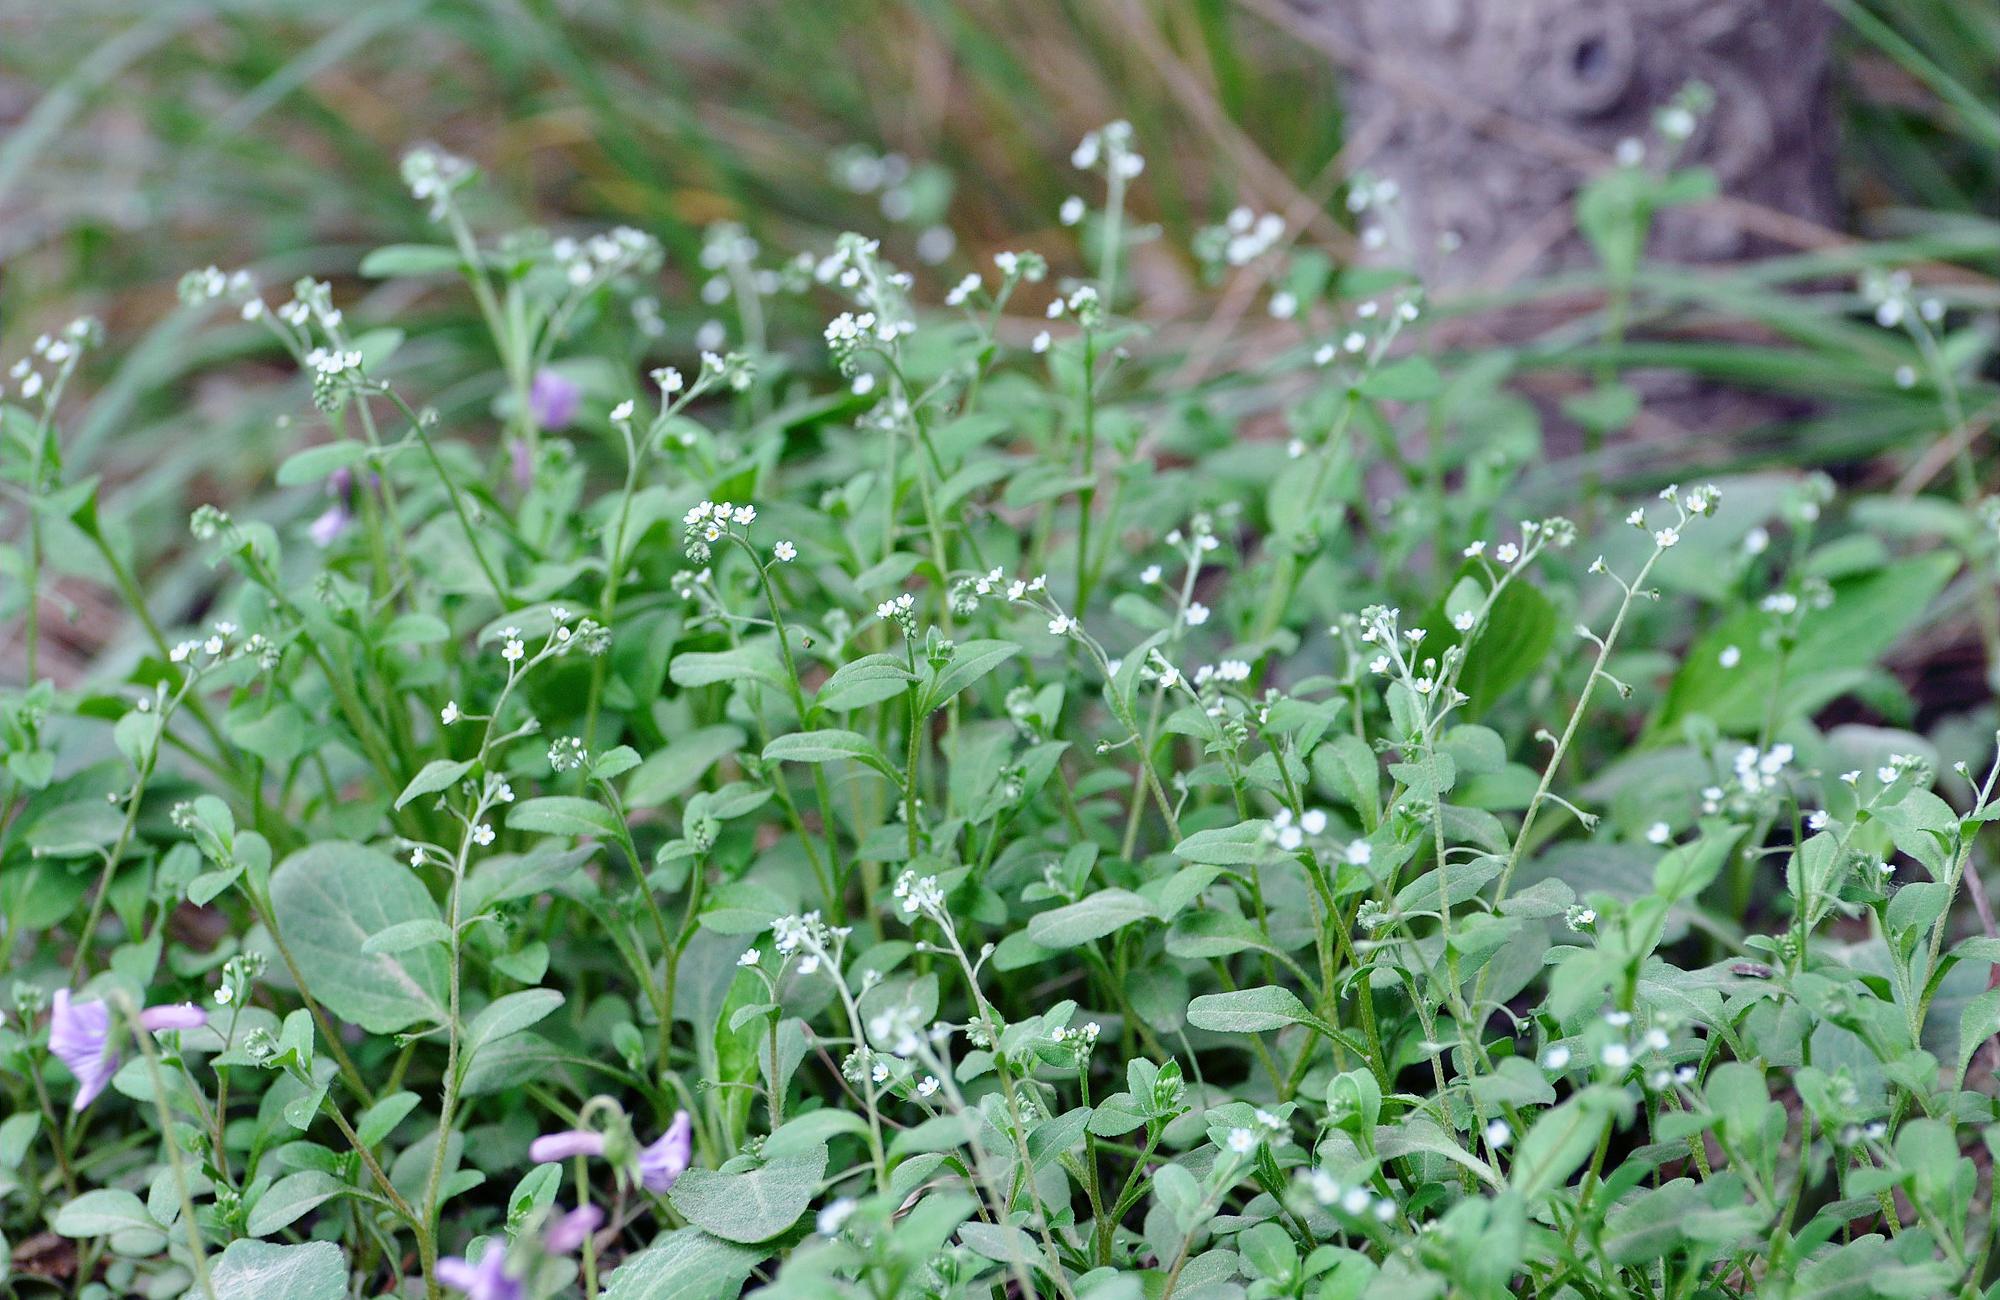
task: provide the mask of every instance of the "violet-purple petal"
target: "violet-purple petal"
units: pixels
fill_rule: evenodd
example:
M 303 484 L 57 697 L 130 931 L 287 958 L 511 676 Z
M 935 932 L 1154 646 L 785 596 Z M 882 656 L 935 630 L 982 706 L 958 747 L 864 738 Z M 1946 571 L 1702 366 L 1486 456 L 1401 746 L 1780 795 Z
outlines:
M 567 1254 L 576 1250 L 603 1223 L 604 1213 L 596 1204 L 586 1202 L 558 1218 L 549 1228 L 544 1239 L 545 1249 L 552 1254 Z
M 530 1146 L 530 1159 L 536 1163 L 551 1163 L 578 1156 L 594 1157 L 603 1155 L 605 1142 L 602 1134 L 586 1130 L 569 1130 L 540 1136 Z
M 472 1300 L 524 1300 L 525 1291 L 521 1283 L 507 1275 L 505 1268 L 507 1252 L 503 1243 L 490 1240 L 476 1265 L 458 1257 L 448 1257 L 437 1261 L 437 1277 L 439 1282 L 465 1294 Z
M 117 1057 L 109 1051 L 111 1011 L 101 999 L 73 1002 L 68 989 L 57 989 L 53 999 L 49 1035 L 49 1050 L 67 1067 L 78 1084 L 72 1108 L 81 1111 L 102 1093 L 117 1069 Z
M 677 1112 L 667 1131 L 656 1141 L 641 1152 L 639 1159 L 640 1181 L 645 1188 L 656 1193 L 666 1193 L 689 1166 L 692 1158 L 692 1130 L 691 1115 L 683 1109 Z
M 556 371 L 546 368 L 537 372 L 530 387 L 529 404 L 537 425 L 544 430 L 557 431 L 564 429 L 574 420 L 580 404 L 581 390 L 576 383 Z
M 182 1003 L 150 1007 L 140 1011 L 139 1022 L 142 1028 L 149 1032 L 196 1029 L 206 1025 L 208 1020 L 206 1012 L 192 1004 Z
M 352 521 L 352 513 L 344 502 L 335 502 L 313 520 L 308 529 L 310 537 L 315 545 L 323 549 L 331 545 Z

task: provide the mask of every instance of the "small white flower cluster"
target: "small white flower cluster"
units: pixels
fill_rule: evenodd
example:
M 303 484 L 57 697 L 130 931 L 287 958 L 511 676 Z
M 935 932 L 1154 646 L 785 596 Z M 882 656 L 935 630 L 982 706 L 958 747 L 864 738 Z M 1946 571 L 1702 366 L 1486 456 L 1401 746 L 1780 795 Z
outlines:
M 783 962 L 798 957 L 797 971 L 801 975 L 815 974 L 824 962 L 830 965 L 837 976 L 839 971 L 839 955 L 852 928 L 828 926 L 818 910 L 802 914 L 779 917 L 772 924 L 773 947 Z
M 731 528 L 746 529 L 755 522 L 758 513 L 753 505 L 735 505 L 731 502 L 703 500 L 688 510 L 684 516 L 683 546 L 688 557 L 698 563 L 706 563 L 710 557 L 712 544 L 731 534 Z
M 1592 908 L 1579 904 L 1573 904 L 1565 909 L 1564 917 L 1566 926 L 1572 931 L 1581 932 L 1594 926 L 1598 916 Z
M 1313 808 L 1295 816 L 1290 808 L 1280 808 L 1273 815 L 1263 834 L 1264 841 L 1276 844 L 1282 851 L 1293 852 L 1301 848 L 1308 837 L 1317 837 L 1325 833 L 1328 825 L 1328 815 L 1324 810 Z
M 589 764 L 590 758 L 585 742 L 580 737 L 570 736 L 555 739 L 551 744 L 548 753 L 548 760 L 553 771 L 563 773 L 580 770 Z
M 1103 306 L 1098 290 L 1092 285 L 1081 285 L 1071 290 L 1067 297 L 1059 296 L 1051 300 L 1045 312 L 1047 319 L 1058 320 L 1067 315 L 1075 319 L 1079 326 L 1087 330 L 1099 328 L 1104 322 Z M 1045 350 L 1046 345 L 1036 347 L 1036 351 Z
M 883 621 L 893 623 L 899 630 L 905 639 L 913 639 L 916 635 L 916 620 L 914 610 L 914 595 L 906 592 L 900 595 L 880 602 L 875 611 L 877 617 Z
M 1671 1048 L 1671 1039 L 1665 1029 L 1657 1025 L 1646 1028 L 1635 1041 L 1626 1040 L 1622 1032 L 1631 1026 L 1633 1018 L 1629 1012 L 1613 1011 L 1604 1015 L 1603 1022 L 1609 1028 L 1620 1033 L 1601 1044 L 1597 1054 L 1598 1065 L 1622 1075 L 1647 1056 L 1666 1053 Z M 1684 1085 L 1694 1082 L 1696 1071 L 1692 1065 L 1673 1069 L 1661 1064 L 1649 1070 L 1644 1083 L 1654 1091 L 1661 1091 L 1677 1083 Z M 1559 1072 L 1571 1062 L 1571 1054 L 1566 1047 L 1551 1048 L 1544 1058 L 1544 1067 Z
M 657 238 L 628 226 L 619 226 L 610 231 L 579 239 L 565 236 L 554 239 L 549 245 L 549 253 L 568 285 L 574 290 L 588 290 L 623 275 L 648 272 L 657 269 L 664 257 Z
M 1046 277 L 1048 266 L 1046 259 L 1039 253 L 1031 251 L 1002 250 L 994 254 L 993 259 L 996 268 L 1003 276 L 1003 285 L 1010 287 L 1017 282 L 1038 283 Z
M 1273 249 L 1285 235 L 1286 227 L 1283 218 L 1275 212 L 1257 213 L 1245 205 L 1233 208 L 1221 224 L 1205 228 L 1197 233 L 1193 247 L 1198 258 L 1211 266 L 1241 267 L 1257 260 Z
M 1144 172 L 1145 159 L 1132 148 L 1133 130 L 1128 121 L 1117 120 L 1084 136 L 1072 152 L 1071 161 L 1078 170 L 1094 170 L 1102 163 L 1107 175 L 1120 182 L 1134 179 Z
M 18 359 L 8 370 L 8 377 L 15 382 L 20 396 L 25 402 L 41 397 L 45 405 L 53 403 L 60 389 L 60 378 L 69 375 L 84 349 L 95 344 L 101 336 L 101 327 L 93 318 L 81 317 L 74 320 L 57 335 L 41 334 L 33 342 L 29 356 Z M 38 366 L 37 361 L 56 368 L 59 379 L 52 383 Z
M 1742 746 L 1732 759 L 1733 779 L 1729 786 L 1711 785 L 1701 790 L 1702 812 L 1711 815 L 1722 811 L 1726 803 L 1742 800 L 1754 803 L 1768 793 L 1775 793 L 1783 787 L 1786 774 L 1795 756 L 1795 749 L 1788 743 L 1780 742 L 1763 751 L 1754 746 Z
M 449 211 L 452 195 L 474 176 L 474 168 L 467 161 L 433 147 L 418 147 L 404 154 L 401 165 L 402 179 L 414 198 L 429 205 L 428 214 L 432 221 L 442 220 Z
M 1862 276 L 1859 287 L 1862 298 L 1873 310 L 1876 323 L 1884 328 L 1911 326 L 1918 322 L 1930 327 L 1940 324 L 1945 316 L 1944 302 L 1933 296 L 1916 298 L 1912 279 L 1907 271 L 1899 270 L 1886 273 L 1873 269 Z
M 914 870 L 905 870 L 893 888 L 893 897 L 899 901 L 901 911 L 910 917 L 920 913 L 948 925 L 949 919 L 945 913 L 945 897 L 936 876 L 919 876 Z
M 1306 1176 L 1305 1185 L 1312 1196 L 1321 1206 L 1337 1210 L 1351 1218 L 1358 1219 L 1369 1217 L 1380 1223 L 1388 1223 L 1396 1217 L 1399 1209 L 1393 1200 L 1375 1197 L 1364 1184 L 1344 1185 L 1322 1169 L 1316 1169 Z
M 238 630 L 237 625 L 228 621 L 220 621 L 213 624 L 208 636 L 182 640 L 169 649 L 169 660 L 174 664 L 198 662 L 197 656 L 204 656 L 212 661 L 220 659 L 232 651 L 231 640 Z M 270 644 L 260 636 L 255 636 L 241 647 L 234 647 L 235 654 L 253 650 L 250 642 L 258 643 L 256 650 L 260 651 Z
M 886 348 L 913 331 L 913 324 L 880 319 L 875 312 L 864 311 L 860 313 L 842 312 L 825 326 L 824 337 L 836 365 L 842 374 L 851 378 L 858 377 L 859 356 L 871 346 Z

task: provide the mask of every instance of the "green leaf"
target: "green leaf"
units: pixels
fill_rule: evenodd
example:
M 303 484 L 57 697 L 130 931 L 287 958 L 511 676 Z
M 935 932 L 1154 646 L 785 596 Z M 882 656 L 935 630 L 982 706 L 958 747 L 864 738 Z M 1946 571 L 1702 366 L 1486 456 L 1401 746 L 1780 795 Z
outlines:
M 370 936 L 362 945 L 361 952 L 368 954 L 393 954 L 405 952 L 430 944 L 448 943 L 451 937 L 451 930 L 443 921 L 432 918 L 420 918 L 393 925 Z
M 1421 355 L 1412 355 L 1400 359 L 1378 369 L 1363 379 L 1359 386 L 1361 392 L 1370 398 L 1406 402 L 1423 401 L 1437 396 L 1443 389 L 1442 378 L 1433 363 Z
M 902 695 L 917 678 L 900 658 L 886 654 L 872 654 L 840 666 L 816 692 L 813 707 L 830 712 L 845 712 Z
M 556 989 L 535 988 L 507 994 L 493 1001 L 474 1018 L 467 1030 L 464 1052 L 468 1058 L 490 1043 L 519 1032 L 539 1022 L 563 1005 L 566 996 Z
M 384 1141 L 421 1100 L 416 1092 L 404 1091 L 382 1098 L 361 1115 L 354 1126 L 362 1145 L 372 1147 Z
M 818 764 L 849 760 L 861 762 L 879 772 L 893 782 L 899 782 L 899 777 L 894 768 L 870 740 L 855 732 L 836 728 L 793 733 L 775 738 L 764 748 L 762 756 L 766 761 L 795 762 Z
M 688 652 L 676 656 L 669 665 L 668 674 L 673 684 L 684 687 L 697 687 L 750 679 L 782 689 L 785 679 L 775 653 L 760 646 L 747 646 L 721 652 Z
M 434 1024 L 444 1020 L 445 956 L 433 946 L 398 955 L 363 952 L 369 937 L 410 920 L 440 922 L 435 902 L 409 868 L 364 845 L 328 840 L 293 853 L 274 871 L 269 892 L 279 928 L 307 986 L 334 1014 L 372 1033 L 394 1033 L 417 1023 Z
M 1921 616 L 1960 564 L 1953 554 L 1931 552 L 1858 576 L 1834 579 L 1832 605 L 1805 617 L 1798 642 L 1785 662 L 1779 721 L 1814 709 L 1852 688 L 1860 673 L 1875 664 Z M 1699 713 L 1726 729 L 1743 728 L 1753 733 L 1764 725 L 1772 691 L 1779 689 L 1777 652 L 1763 643 L 1770 615 L 1752 606 L 1725 620 L 1692 645 L 1649 732 L 1655 738 L 1678 733 L 1683 719 Z M 1733 668 L 1722 667 L 1722 652 L 1733 645 L 1739 651 Z
M 276 471 L 276 482 L 283 486 L 295 486 L 319 483 L 337 470 L 354 465 L 366 456 L 368 448 L 357 440 L 346 439 L 305 449 L 287 458 Z
M 729 1241 L 753 1243 L 767 1240 L 792 1227 L 817 1195 L 828 1158 L 825 1146 L 809 1152 L 780 1157 L 753 1171 L 729 1174 L 702 1169 L 690 1169 L 673 1185 L 668 1197 L 674 1207 L 693 1224 Z
M 378 279 L 457 274 L 464 264 L 456 248 L 440 245 L 395 244 L 374 249 L 362 258 L 359 269 L 362 277 Z
M 281 1245 L 242 1239 L 231 1242 L 211 1266 L 211 1282 L 218 1300 L 342 1300 L 347 1294 L 347 1271 L 343 1254 L 335 1242 L 319 1241 L 298 1245 Z
M 1121 889 L 1105 889 L 1072 904 L 1034 915 L 1028 922 L 1027 933 L 1034 942 L 1046 948 L 1057 949 L 1074 947 L 1112 933 L 1135 921 L 1151 917 L 1154 910 L 1146 899 L 1135 893 Z
M 1279 1029 L 1292 1024 L 1303 1024 L 1322 1027 L 1295 994 L 1281 987 L 1267 986 L 1198 996 L 1188 1006 L 1188 1022 L 1198 1028 L 1220 1033 L 1257 1033 Z
M 924 708 L 926 712 L 935 711 L 968 687 L 993 671 L 1001 664 L 1021 651 L 1021 647 L 1013 642 L 994 640 L 971 640 L 958 645 L 952 659 L 932 680 L 925 691 Z
M 1510 1169 L 1509 1182 L 1532 1207 L 1566 1180 L 1587 1159 L 1620 1101 L 1607 1087 L 1592 1086 L 1540 1115 L 1520 1142 Z
M 511 829 L 542 833 L 613 840 L 619 839 L 623 828 L 611 812 L 595 801 L 573 796 L 547 796 L 519 802 L 511 807 L 505 823 Z
M 58 1210 L 52 1223 L 53 1230 L 62 1236 L 74 1238 L 111 1237 L 115 1249 L 125 1254 L 143 1254 L 158 1251 L 164 1245 L 164 1230 L 147 1212 L 143 1203 L 133 1193 L 120 1189 L 100 1189 L 84 1193 Z
M 264 1236 L 279 1231 L 325 1202 L 353 1190 L 329 1174 L 319 1170 L 303 1170 L 283 1177 L 264 1191 L 248 1214 L 245 1228 L 252 1236 Z
M 754 1266 L 763 1258 L 763 1253 L 712 1236 L 695 1228 L 685 1228 L 659 1237 L 651 1247 L 626 1259 L 607 1279 L 602 1300 L 730 1300 L 739 1295 Z
M 630 807 L 641 808 L 658 806 L 679 795 L 699 781 L 717 762 L 742 750 L 746 740 L 744 730 L 733 725 L 724 724 L 696 729 L 679 736 L 666 748 L 647 756 L 631 774 L 624 789 L 624 801 Z
M 399 811 L 414 799 L 452 787 L 475 765 L 469 761 L 439 760 L 429 761 L 405 787 L 393 806 Z

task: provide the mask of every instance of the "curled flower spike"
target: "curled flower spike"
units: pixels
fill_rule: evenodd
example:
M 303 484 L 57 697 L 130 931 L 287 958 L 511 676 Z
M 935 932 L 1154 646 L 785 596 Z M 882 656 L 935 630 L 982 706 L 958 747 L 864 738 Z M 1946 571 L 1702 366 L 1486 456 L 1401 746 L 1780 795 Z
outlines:
M 74 1001 L 68 989 L 56 989 L 52 1003 L 48 1048 L 68 1069 L 79 1084 L 71 1108 L 80 1112 L 101 1094 L 118 1068 L 120 1058 L 112 1048 L 112 1019 L 110 1009 L 102 999 Z M 147 1008 L 138 1014 L 139 1027 L 146 1032 L 198 1028 L 207 1023 L 206 1013 L 188 1003 Z
M 524 1300 L 526 1294 L 522 1283 L 506 1273 L 506 1249 L 501 1242 L 490 1241 L 476 1265 L 460 1257 L 449 1257 L 438 1260 L 436 1272 L 439 1282 L 476 1300 Z
M 551 369 L 544 368 L 535 374 L 529 393 L 529 408 L 539 427 L 550 432 L 563 430 L 574 420 L 580 405 L 581 389 L 574 381 Z

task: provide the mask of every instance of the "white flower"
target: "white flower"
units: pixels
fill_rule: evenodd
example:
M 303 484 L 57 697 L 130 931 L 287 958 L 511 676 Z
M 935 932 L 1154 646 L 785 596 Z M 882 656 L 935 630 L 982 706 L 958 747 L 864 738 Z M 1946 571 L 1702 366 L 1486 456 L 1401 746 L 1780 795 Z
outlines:
M 213 996 L 216 1003 L 222 1006 L 227 1006 L 232 1002 L 234 995 L 231 985 L 223 984 L 216 989 Z
M 1076 226 L 1083 219 L 1086 210 L 1084 201 L 1080 196 L 1072 195 L 1063 200 L 1058 213 L 1060 222 L 1065 226 Z
M 1490 1147 L 1498 1149 L 1507 1145 L 1512 1135 L 1512 1131 L 1504 1120 L 1496 1118 L 1488 1123 L 1484 1130 L 1484 1137 Z
M 1198 601 L 1189 603 L 1184 613 L 1184 620 L 1188 626 L 1199 626 L 1206 623 L 1210 615 L 1209 607 Z
M 506 641 L 503 647 L 502 654 L 503 659 L 509 663 L 518 662 L 524 655 L 524 644 L 518 637 Z
M 1629 1047 L 1621 1042 L 1613 1042 L 1605 1045 L 1601 1051 L 1600 1058 L 1603 1064 L 1608 1067 L 1621 1070 L 1630 1066 L 1632 1057 Z
M 1679 534 L 1677 529 L 1669 527 L 1655 532 L 1654 537 L 1657 546 L 1663 549 L 1671 548 L 1679 542 Z
M 1231 1129 L 1226 1138 L 1228 1148 L 1233 1152 L 1244 1155 L 1250 1154 L 1257 1147 L 1257 1135 L 1248 1128 L 1239 1127 Z
M 1348 1189 L 1341 1200 L 1342 1208 L 1351 1215 L 1359 1215 L 1369 1208 L 1370 1198 L 1365 1188 L 1358 1186 Z
M 840 1197 L 829 1203 L 818 1212 L 815 1223 L 816 1230 L 820 1236 L 835 1236 L 858 1207 L 858 1201 L 850 1197 Z
M 624 423 L 630 420 L 634 412 L 635 406 L 633 400 L 627 399 L 617 404 L 610 413 L 611 420 L 615 423 Z
M 1304 811 L 1298 821 L 1305 834 L 1316 836 L 1324 833 L 1328 820 L 1326 812 L 1317 808 Z
M 1823 810 L 1815 810 L 1807 815 L 1805 820 L 1808 829 L 1817 832 L 1825 829 L 1830 820 L 1827 812 Z
M 1076 625 L 1075 620 L 1066 615 L 1059 615 L 1049 621 L 1047 625 L 1049 633 L 1058 636 L 1066 636 Z
M 1647 840 L 1656 845 L 1663 845 L 1669 842 L 1671 835 L 1671 829 L 1665 821 L 1656 821 L 1648 827 L 1645 833 Z
M 1556 1071 L 1564 1069 L 1569 1063 L 1571 1059 L 1571 1052 L 1567 1047 L 1559 1046 L 1553 1046 L 1545 1054 L 1542 1062 L 1545 1069 Z
M 788 563 L 794 560 L 797 554 L 795 545 L 790 540 L 781 540 L 773 547 L 773 554 L 778 561 Z
M 1475 558 L 1480 556 L 1485 552 L 1486 544 L 1485 540 L 1475 540 L 1467 545 L 1462 553 L 1465 558 Z
M 1344 860 L 1350 865 L 1359 867 L 1368 865 L 1372 859 L 1372 846 L 1367 840 L 1356 840 L 1349 843 L 1343 854 Z
M 1495 557 L 1501 564 L 1513 564 L 1519 557 L 1519 548 L 1515 543 L 1503 543 L 1495 549 Z
M 1455 629 L 1461 632 L 1471 631 L 1477 620 L 1476 611 L 1466 610 L 1453 617 L 1452 621 Z
M 1162 567 L 1157 564 L 1147 565 L 1141 572 L 1139 578 L 1143 585 L 1156 585 L 1162 578 Z
M 474 843 L 482 847 L 491 845 L 495 837 L 495 833 L 490 823 L 481 822 L 472 829 L 472 838 Z
M 1035 353 L 1039 354 L 1047 352 L 1052 342 L 1052 337 L 1049 331 L 1045 329 L 1038 332 L 1031 341 L 1031 350 Z
M 756 966 L 761 958 L 760 950 L 754 946 L 744 951 L 737 960 L 737 965 L 745 967 Z
M 447 702 L 440 713 L 441 723 L 446 726 L 453 724 L 463 716 L 454 700 Z
M 927 1074 L 918 1085 L 916 1091 L 920 1097 L 928 1098 L 936 1094 L 941 1086 L 939 1080 Z
M 1718 664 L 1725 669 L 1733 669 L 1741 662 L 1741 651 L 1739 647 L 1732 644 L 1724 648 L 1718 655 Z

